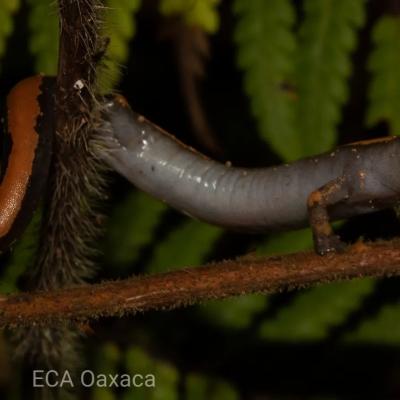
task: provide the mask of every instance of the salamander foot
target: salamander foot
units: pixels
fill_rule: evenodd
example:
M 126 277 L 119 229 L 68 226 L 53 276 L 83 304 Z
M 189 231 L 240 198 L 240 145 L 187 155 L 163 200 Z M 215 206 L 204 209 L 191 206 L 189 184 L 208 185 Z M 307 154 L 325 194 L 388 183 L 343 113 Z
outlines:
M 346 244 L 340 240 L 339 236 L 335 235 L 331 235 L 327 236 L 325 235 L 321 235 L 314 238 L 314 245 L 316 253 L 323 256 L 332 253 L 339 253 L 344 251 L 346 247 Z
M 343 252 L 346 246 L 340 239 L 339 236 L 335 235 L 330 224 L 328 212 L 328 207 L 332 206 L 348 198 L 348 191 L 345 177 L 340 176 L 314 191 L 309 196 L 307 202 L 310 224 L 311 228 L 313 232 L 314 246 L 316 253 L 320 255 L 324 255 L 335 252 Z

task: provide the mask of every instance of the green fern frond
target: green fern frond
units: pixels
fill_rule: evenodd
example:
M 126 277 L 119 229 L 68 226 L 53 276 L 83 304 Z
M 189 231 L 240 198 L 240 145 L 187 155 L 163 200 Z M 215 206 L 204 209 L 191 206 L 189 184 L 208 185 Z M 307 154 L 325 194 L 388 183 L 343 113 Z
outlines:
M 13 28 L 13 15 L 18 9 L 20 5 L 20 0 L 3 0 L 0 4 L 0 60 L 5 52 L 7 39 L 12 32 Z
M 152 240 L 154 231 L 160 219 L 161 214 L 166 210 L 166 206 L 161 202 L 154 199 L 142 192 L 135 192 L 131 193 L 120 203 L 115 207 L 110 217 L 109 224 L 105 241 L 105 257 L 108 264 L 118 268 L 133 264 L 137 258 L 141 249 Z
M 198 309 L 201 314 L 201 316 L 216 325 L 228 328 L 239 329 L 243 329 L 249 325 L 252 321 L 254 316 L 258 313 L 266 309 L 268 304 L 266 296 L 261 294 L 255 294 L 221 300 L 209 301 L 199 306 Z
M 259 255 L 271 255 L 286 254 L 290 252 L 296 252 L 303 251 L 312 247 L 313 242 L 311 230 L 308 228 L 304 229 L 287 232 L 279 233 L 269 238 L 259 245 L 258 244 L 256 254 Z M 265 294 L 265 304 L 268 304 L 269 296 Z
M 280 254 L 284 254 L 290 252 L 304 251 L 304 250 L 312 248 L 313 242 L 311 230 L 308 228 L 304 229 L 281 233 L 276 234 L 257 247 L 257 254 L 262 255 Z
M 208 33 L 215 33 L 219 26 L 219 16 L 217 8 L 221 0 L 161 0 L 159 7 L 161 13 L 166 16 L 181 15 L 186 24 L 190 26 L 198 26 Z
M 29 48 L 35 59 L 35 71 L 49 75 L 55 75 L 57 71 L 58 59 L 58 48 L 59 38 L 58 15 L 55 7 L 51 7 L 49 0 L 29 0 L 29 4 L 31 9 L 29 16 L 29 27 L 31 33 L 29 39 Z
M 222 233 L 222 229 L 197 221 L 189 220 L 168 235 L 163 242 L 158 245 L 148 266 L 147 271 L 153 273 L 163 272 L 168 269 L 199 265 L 210 250 L 212 246 Z
M 235 31 L 235 38 L 238 54 L 238 63 L 244 74 L 244 82 L 245 90 L 250 99 L 252 112 L 258 123 L 260 134 L 284 160 L 293 160 L 302 155 L 301 148 L 301 138 L 295 128 L 294 119 L 294 109 L 295 97 L 289 88 L 294 74 L 294 59 L 296 44 L 292 30 L 295 20 L 294 8 L 289 0 L 234 0 L 234 11 L 238 19 Z
M 371 318 L 365 320 L 353 331 L 348 334 L 344 337 L 344 342 L 371 343 L 393 345 L 398 346 L 400 343 L 400 308 L 399 304 L 389 304 L 384 306 L 383 306 L 377 315 Z
M 188 220 L 183 225 L 178 227 L 174 230 L 157 246 L 151 259 L 148 264 L 146 271 L 150 273 L 158 273 L 177 268 L 200 265 L 214 244 L 223 233 L 222 229 L 195 220 Z M 229 299 L 223 302 L 211 302 L 199 307 L 200 313 L 208 319 L 215 321 L 226 326 L 241 327 L 245 326 L 250 322 L 253 315 L 265 307 L 266 302 L 265 296 L 259 295 L 253 295 L 234 299 Z
M 11 254 L 10 259 L 5 269 L 2 274 L 2 277 L 0 281 L 0 293 L 12 293 L 17 291 L 17 284 L 18 280 L 29 267 L 35 254 L 35 247 L 37 244 L 37 234 L 42 212 L 36 212 L 34 215 L 32 220 L 23 234 L 14 247 Z
M 97 371 L 98 374 L 114 375 L 118 373 L 119 363 L 122 358 L 122 353 L 115 343 L 107 342 L 101 346 L 98 350 L 95 355 L 95 364 Z M 98 400 L 116 400 L 117 398 L 116 394 L 113 391 L 113 387 L 104 387 L 99 385 L 95 385 L 92 395 L 92 398 Z
M 383 16 L 377 23 L 373 30 L 372 36 L 373 44 L 373 50 L 370 55 L 368 65 L 372 78 L 368 91 L 369 103 L 367 113 L 367 123 L 369 127 L 381 121 L 388 122 L 390 133 L 400 135 L 400 28 L 400 16 Z
M 177 400 L 180 398 L 178 389 L 179 379 L 179 371 L 175 366 L 167 362 L 153 358 L 139 347 L 135 346 L 130 348 L 126 354 L 126 361 L 125 363 L 126 369 L 130 375 L 140 374 L 145 377 L 149 374 L 153 374 L 155 377 L 155 386 L 150 388 L 143 385 L 142 387 L 134 387 L 124 392 L 121 398 L 124 400 L 137 399 L 158 400 L 156 399 L 171 400 Z
M 137 399 L 155 400 L 159 399 L 168 400 L 177 400 L 183 396 L 179 394 L 178 385 L 180 380 L 182 380 L 185 400 L 204 400 L 202 399 L 217 400 L 221 399 L 228 400 L 235 400 L 239 399 L 239 395 L 233 386 L 223 380 L 196 373 L 191 373 L 181 376 L 178 370 L 173 364 L 157 359 L 149 354 L 138 346 L 133 346 L 126 351 L 125 364 L 125 370 L 132 375 L 137 374 L 144 376 L 148 374 L 154 374 L 156 378 L 156 384 L 154 388 L 138 387 L 133 388 L 124 392 L 121 398 L 124 400 Z
M 329 331 L 332 327 L 337 326 L 345 321 L 349 314 L 359 307 L 364 298 L 373 290 L 375 284 L 375 280 L 369 278 L 355 281 L 349 281 L 330 284 L 317 287 L 305 292 L 299 293 L 291 304 L 281 309 L 275 319 L 264 322 L 260 328 L 260 337 L 270 340 L 297 341 L 305 341 L 322 340 L 328 335 Z
M 358 30 L 364 22 L 365 0 L 305 0 L 305 14 L 304 21 L 300 29 L 300 35 L 297 76 L 299 98 L 297 127 L 303 142 L 303 156 L 314 154 L 328 150 L 334 145 L 337 135 L 336 128 L 341 116 L 341 108 L 348 97 L 348 91 L 347 80 L 351 71 L 351 52 L 355 48 Z
M 302 229 L 274 234 L 262 243 L 257 246 L 257 255 L 271 255 L 286 254 L 290 252 L 298 252 L 310 249 L 313 247 L 313 243 L 312 232 L 310 228 Z M 342 221 L 335 221 L 332 225 L 335 230 L 343 225 Z
M 133 346 L 126 350 L 124 364 L 125 369 L 129 372 L 133 372 L 141 374 L 149 373 L 152 369 L 154 361 L 148 353 L 138 346 Z
M 154 374 L 157 378 L 157 385 L 154 389 L 151 398 L 151 400 L 163 399 L 168 400 L 179 400 L 178 383 L 179 385 L 179 372 L 176 367 L 166 362 L 161 361 L 157 361 L 154 367 Z M 130 392 L 136 396 L 136 388 Z
M 208 378 L 204 376 L 199 374 L 191 373 L 186 376 L 185 383 L 185 400 L 201 400 L 205 399 L 212 400 L 217 400 L 221 399 L 226 400 L 234 400 L 239 399 L 239 396 L 235 389 L 232 386 L 225 382 L 214 378 Z
M 110 38 L 110 42 L 106 52 L 106 56 L 104 62 L 104 68 L 99 71 L 98 82 L 99 80 L 99 90 L 103 93 L 107 93 L 120 82 L 121 74 L 121 66 L 125 64 L 129 55 L 129 44 L 136 32 L 135 14 L 140 8 L 141 4 L 141 0 L 106 0 L 106 6 L 108 7 L 104 17 L 105 30 L 104 35 Z

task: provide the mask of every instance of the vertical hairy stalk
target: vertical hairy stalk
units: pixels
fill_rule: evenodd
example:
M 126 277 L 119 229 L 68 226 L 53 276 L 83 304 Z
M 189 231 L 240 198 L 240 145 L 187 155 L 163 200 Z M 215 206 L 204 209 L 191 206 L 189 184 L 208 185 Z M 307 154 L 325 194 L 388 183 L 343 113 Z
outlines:
M 96 68 L 98 62 L 104 52 L 105 42 L 99 37 L 100 23 L 99 15 L 102 10 L 102 3 L 97 0 L 59 0 L 60 30 L 60 43 L 56 98 L 56 129 L 53 162 L 51 167 L 49 184 L 46 198 L 37 259 L 28 278 L 28 285 L 31 290 L 51 290 L 80 283 L 93 274 L 93 260 L 95 253 L 93 245 L 99 229 L 99 216 L 95 208 L 102 196 L 103 181 L 101 175 L 101 168 L 90 148 L 89 137 L 96 123 L 99 113 L 95 96 Z M 26 357 L 30 357 L 35 367 L 62 369 L 70 367 L 78 357 L 74 357 L 77 327 L 64 325 L 47 328 L 31 327 L 23 332 L 18 350 Z
M 213 154 L 220 155 L 223 153 L 222 149 L 212 129 L 209 124 L 204 108 L 201 101 L 201 97 L 198 86 L 199 81 L 205 76 L 205 63 L 209 56 L 210 48 L 209 39 L 206 33 L 200 28 L 196 26 L 189 26 L 182 22 L 177 23 L 176 42 L 177 61 L 180 72 L 181 89 L 185 100 L 185 104 L 189 114 L 194 134 L 201 145 Z
M 48 290 L 82 282 L 86 278 L 91 275 L 93 250 L 91 246 L 97 231 L 96 224 L 96 214 L 93 207 L 93 201 L 100 196 L 102 182 L 98 172 L 99 167 L 89 147 L 88 139 L 96 120 L 96 103 L 94 93 L 96 59 L 101 51 L 98 35 L 99 23 L 98 16 L 99 2 L 94 0 L 60 0 L 60 51 L 56 98 L 56 132 L 53 165 L 49 187 L 48 197 L 36 267 L 32 279 L 35 288 Z

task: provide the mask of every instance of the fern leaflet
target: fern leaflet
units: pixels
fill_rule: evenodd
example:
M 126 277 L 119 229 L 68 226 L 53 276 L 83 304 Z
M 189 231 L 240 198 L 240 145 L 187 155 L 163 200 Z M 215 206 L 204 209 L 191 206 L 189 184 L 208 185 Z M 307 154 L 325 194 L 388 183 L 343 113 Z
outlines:
M 284 160 L 292 160 L 298 158 L 301 153 L 301 138 L 295 128 L 294 121 L 294 104 L 295 100 L 292 92 L 284 87 L 290 85 L 294 72 L 294 57 L 296 45 L 292 28 L 295 21 L 294 10 L 289 0 L 235 0 L 234 11 L 238 18 L 235 34 L 238 52 L 238 64 L 244 72 L 244 82 L 245 90 L 250 99 L 252 112 L 258 123 L 260 134 Z
M 208 33 L 215 33 L 219 26 L 219 17 L 217 7 L 221 0 L 161 0 L 160 5 L 160 11 L 164 16 L 181 15 L 188 26 L 198 26 Z
M 305 292 L 299 293 L 291 304 L 286 307 L 281 309 L 275 319 L 265 321 L 260 328 L 260 337 L 271 340 L 300 341 L 323 340 L 329 332 L 329 329 L 342 323 L 352 311 L 358 308 L 361 302 L 373 289 L 376 281 L 372 279 L 363 279 L 361 280 L 335 283 L 317 287 Z
M 126 359 L 125 363 L 126 369 L 130 375 L 140 374 L 145 377 L 151 374 L 153 374 L 155 378 L 154 386 L 149 388 L 144 385 L 131 388 L 124 392 L 121 398 L 124 400 L 137 399 L 158 400 L 156 399 L 175 400 L 179 399 L 178 389 L 179 379 L 179 371 L 175 366 L 167 362 L 153 358 L 139 347 L 135 346 L 130 348 L 126 354 Z
M 261 294 L 252 294 L 254 295 L 249 295 L 215 301 L 209 301 L 199 306 L 198 309 L 203 317 L 216 325 L 222 326 L 226 328 L 243 329 L 247 327 L 252 321 L 254 315 L 266 309 L 268 305 L 266 296 Z
M 297 126 L 303 142 L 303 156 L 310 155 L 329 150 L 335 143 L 337 134 L 336 128 L 341 116 L 341 108 L 348 96 L 347 81 L 351 68 L 350 55 L 355 46 L 357 29 L 364 23 L 365 0 L 305 0 L 305 18 L 300 30 L 298 54 L 297 78 L 299 97 Z
M 368 92 L 369 102 L 367 113 L 367 125 L 371 126 L 383 120 L 388 123 L 390 133 L 400 135 L 400 71 L 399 67 L 400 63 L 400 16 L 384 16 L 378 22 L 373 30 L 373 50 L 370 56 L 368 65 L 372 78 Z
M 220 236 L 224 230 L 198 221 L 189 220 L 168 235 L 163 242 L 158 245 L 148 266 L 147 271 L 153 273 L 163 272 L 167 269 L 176 268 L 192 265 L 197 265 L 201 264 L 204 258 L 211 247 Z
M 110 42 L 107 49 L 105 58 L 103 62 L 104 68 L 100 69 L 98 74 L 99 88 L 100 92 L 105 93 L 109 93 L 119 82 L 121 78 L 121 66 L 127 61 L 129 54 L 129 44 L 135 34 L 136 30 L 135 15 L 141 5 L 141 0 L 107 0 L 106 4 L 108 8 L 104 18 L 105 31 L 104 35 L 110 38 Z
M 32 220 L 25 231 L 22 236 L 17 242 L 12 251 L 10 259 L 5 269 L 2 274 L 2 278 L 0 282 L 0 293 L 11 293 L 17 291 L 17 284 L 18 280 L 30 265 L 35 254 L 35 247 L 37 244 L 37 233 L 41 217 L 41 213 L 37 211 L 34 215 Z
M 49 6 L 50 2 L 47 0 L 29 0 L 29 4 L 31 8 L 29 16 L 29 27 L 31 32 L 29 40 L 30 51 L 35 56 L 35 71 L 49 75 L 55 75 L 57 71 L 58 59 L 58 46 L 59 36 L 58 17 L 56 9 Z M 42 22 L 46 20 L 46 24 Z
M 117 374 L 118 372 L 119 363 L 121 359 L 123 354 L 120 350 L 117 345 L 111 342 L 106 342 L 101 346 L 95 354 L 95 360 L 94 364 L 97 368 L 96 369 L 98 374 L 107 374 L 107 376 Z M 92 399 L 105 400 L 115 400 L 118 398 L 114 392 L 112 387 L 108 387 L 104 385 L 95 385 L 92 395 Z
M 111 216 L 107 233 L 105 244 L 105 256 L 108 264 L 114 267 L 122 268 L 135 262 L 141 249 L 152 240 L 154 230 L 159 222 L 161 214 L 165 211 L 166 207 L 162 202 L 153 199 L 144 193 L 135 191 L 131 193 L 120 203 L 115 207 Z
M 190 400 L 204 400 L 202 399 L 217 400 L 221 399 L 228 400 L 235 400 L 239 399 L 239 395 L 231 385 L 221 380 L 213 378 L 209 378 L 205 376 L 195 373 L 191 373 L 186 376 L 185 383 L 185 399 Z
M 352 332 L 351 332 L 344 337 L 344 341 L 348 342 L 367 343 L 374 343 L 399 346 L 400 342 L 400 323 L 399 310 L 400 312 L 399 304 L 389 304 L 383 306 L 380 310 L 377 316 L 365 320 Z
M 13 28 L 13 15 L 18 9 L 20 5 L 20 0 L 3 0 L 0 5 L 0 60 L 4 54 L 6 50 L 6 45 L 7 39 L 12 32 Z
M 304 229 L 281 233 L 276 234 L 257 247 L 257 254 L 262 255 L 280 254 L 284 254 L 290 252 L 302 251 L 311 248 L 313 243 L 312 238 L 311 230 L 308 228 Z

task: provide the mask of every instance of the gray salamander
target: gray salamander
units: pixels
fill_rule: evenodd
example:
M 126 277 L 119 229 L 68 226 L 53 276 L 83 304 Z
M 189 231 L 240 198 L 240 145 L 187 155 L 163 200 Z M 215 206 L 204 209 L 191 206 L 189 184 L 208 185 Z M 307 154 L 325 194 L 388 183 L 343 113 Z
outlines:
M 311 225 L 316 251 L 321 255 L 342 249 L 343 244 L 331 229 L 330 221 L 349 217 L 395 206 L 400 201 L 400 138 L 390 137 L 344 145 L 331 152 L 275 167 L 249 169 L 233 167 L 216 162 L 198 153 L 140 115 L 134 113 L 122 96 L 115 96 L 104 103 L 104 123 L 97 133 L 104 145 L 100 147 L 100 156 L 114 169 L 140 189 L 188 215 L 209 223 L 240 231 L 257 232 L 287 230 Z

